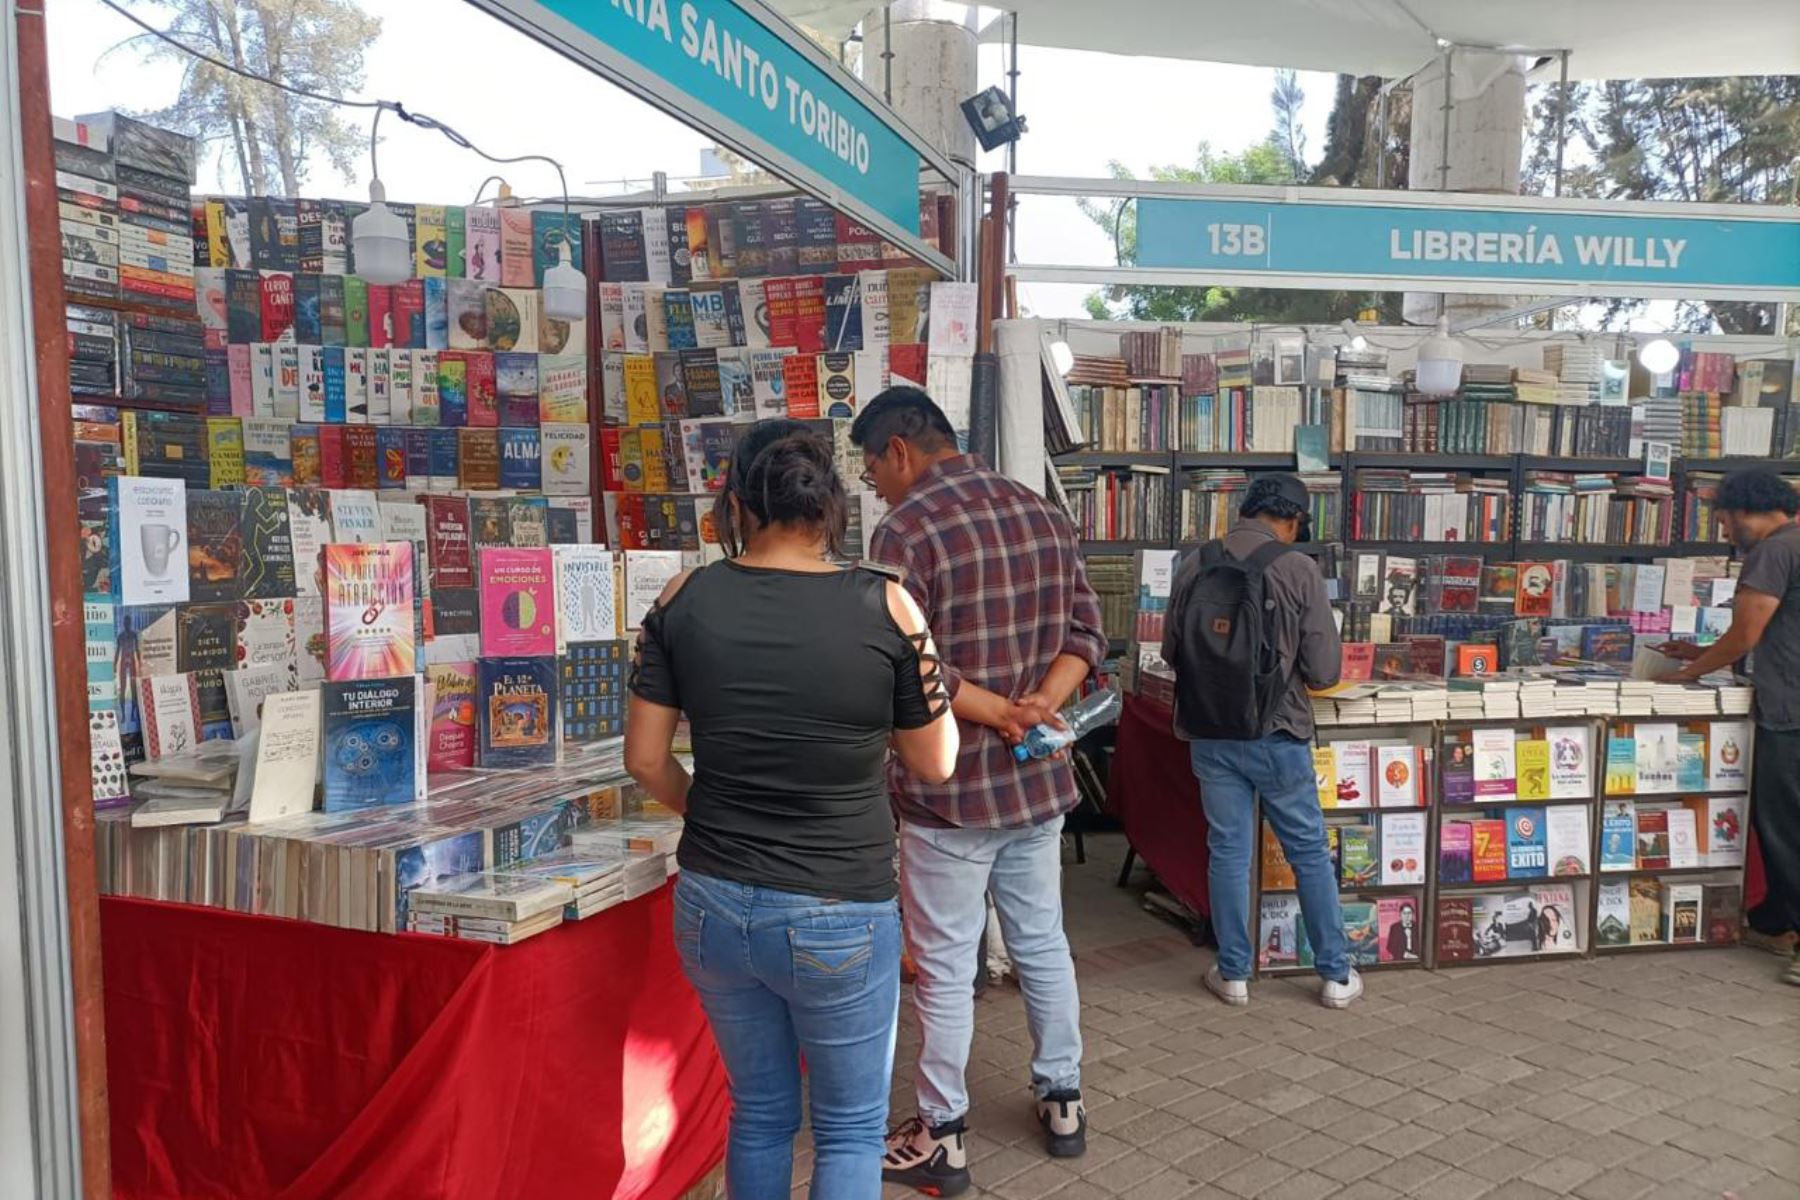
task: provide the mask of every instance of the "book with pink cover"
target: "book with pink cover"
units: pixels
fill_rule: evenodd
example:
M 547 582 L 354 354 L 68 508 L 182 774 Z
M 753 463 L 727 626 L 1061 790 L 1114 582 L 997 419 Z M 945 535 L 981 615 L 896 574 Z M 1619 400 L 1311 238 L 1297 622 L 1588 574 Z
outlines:
M 413 548 L 411 542 L 375 542 L 355 544 L 334 544 L 324 547 L 327 650 L 327 679 L 334 681 L 411 676 L 415 671 Z
M 472 662 L 431 662 L 427 668 L 427 676 L 433 685 L 434 695 L 430 721 L 427 760 L 430 771 L 465 769 L 475 766 L 476 734 L 476 664 Z
M 483 657 L 510 656 L 553 656 L 556 652 L 555 570 L 552 552 L 546 548 L 529 549 L 494 547 L 480 550 L 478 575 L 481 594 L 481 650 Z

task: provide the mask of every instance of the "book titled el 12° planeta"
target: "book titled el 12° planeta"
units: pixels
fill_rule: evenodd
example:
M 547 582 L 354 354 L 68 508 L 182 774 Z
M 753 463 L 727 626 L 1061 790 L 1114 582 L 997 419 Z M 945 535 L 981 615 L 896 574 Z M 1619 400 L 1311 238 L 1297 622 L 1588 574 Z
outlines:
M 483 548 L 479 555 L 481 602 L 481 650 L 485 656 L 527 656 L 554 655 L 557 649 L 554 560 L 550 549 Z
M 482 767 L 520 767 L 554 763 L 559 756 L 557 663 L 554 656 L 483 657 L 478 664 L 477 704 L 479 727 L 479 760 Z
M 416 681 L 412 674 L 399 677 L 326 682 L 322 688 L 324 743 L 324 809 L 328 812 L 410 803 L 416 799 L 415 723 Z
M 411 676 L 415 669 L 413 548 L 410 542 L 372 542 L 356 544 L 334 544 L 324 547 L 326 624 L 328 639 L 327 677 L 334 681 Z

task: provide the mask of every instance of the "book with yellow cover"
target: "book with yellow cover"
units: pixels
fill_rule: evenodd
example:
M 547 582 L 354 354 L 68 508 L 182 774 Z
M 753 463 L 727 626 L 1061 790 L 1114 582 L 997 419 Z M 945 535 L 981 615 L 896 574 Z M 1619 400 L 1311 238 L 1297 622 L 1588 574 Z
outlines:
M 1551 798 L 1550 774 L 1550 746 L 1548 740 L 1536 739 L 1526 739 L 1518 742 L 1516 746 L 1517 798 L 1521 800 L 1547 800 Z
M 1335 809 L 1338 804 L 1337 769 L 1335 749 L 1328 745 L 1314 747 L 1312 751 L 1315 777 L 1315 786 L 1322 809 Z M 1269 834 L 1265 826 L 1265 838 Z
M 1290 890 L 1296 888 L 1296 880 L 1291 866 L 1286 859 L 1284 851 L 1271 826 L 1264 822 L 1261 826 L 1261 887 L 1263 891 L 1280 890 Z

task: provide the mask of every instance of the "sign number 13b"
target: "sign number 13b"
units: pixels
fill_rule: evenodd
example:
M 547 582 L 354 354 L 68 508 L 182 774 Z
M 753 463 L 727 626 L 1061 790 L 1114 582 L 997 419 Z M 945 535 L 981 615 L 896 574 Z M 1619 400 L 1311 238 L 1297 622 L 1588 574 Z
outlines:
M 1267 252 L 1266 228 L 1258 224 L 1214 223 L 1207 226 L 1211 245 L 1211 253 L 1216 256 L 1237 257 L 1243 256 L 1260 257 Z

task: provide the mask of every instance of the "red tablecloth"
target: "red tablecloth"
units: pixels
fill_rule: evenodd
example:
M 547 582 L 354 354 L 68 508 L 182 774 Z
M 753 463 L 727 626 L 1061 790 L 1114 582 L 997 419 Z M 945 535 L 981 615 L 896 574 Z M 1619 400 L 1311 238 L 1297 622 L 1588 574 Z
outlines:
M 140 1200 L 273 1197 L 316 1198 L 677 1197 L 722 1158 L 729 1104 L 726 1080 L 702 1012 L 680 971 L 672 944 L 670 889 L 508 948 L 415 935 L 385 936 L 192 907 L 113 898 L 102 900 L 108 1067 L 115 1195 Z
M 1143 696 L 1125 696 L 1108 781 L 1108 806 L 1121 821 L 1133 850 L 1175 896 L 1197 912 L 1209 916 L 1207 826 L 1186 744 L 1173 736 L 1171 710 Z

